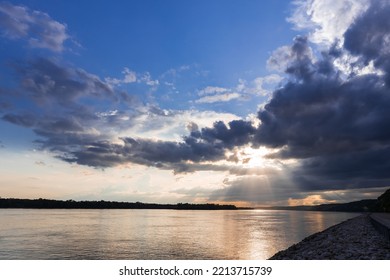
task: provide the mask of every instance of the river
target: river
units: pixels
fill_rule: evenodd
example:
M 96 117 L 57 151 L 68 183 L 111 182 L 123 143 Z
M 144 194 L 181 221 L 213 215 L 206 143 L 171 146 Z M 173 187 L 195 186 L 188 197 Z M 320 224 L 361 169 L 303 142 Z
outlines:
M 0 209 L 0 259 L 46 260 L 51 259 L 105 259 L 138 259 L 151 260 L 188 259 L 225 259 L 260 260 L 269 258 L 278 251 L 286 248 L 308 236 L 340 222 L 358 215 L 357 213 L 288 211 L 266 210 L 223 210 L 213 211 L 193 210 L 91 210 L 69 209 Z

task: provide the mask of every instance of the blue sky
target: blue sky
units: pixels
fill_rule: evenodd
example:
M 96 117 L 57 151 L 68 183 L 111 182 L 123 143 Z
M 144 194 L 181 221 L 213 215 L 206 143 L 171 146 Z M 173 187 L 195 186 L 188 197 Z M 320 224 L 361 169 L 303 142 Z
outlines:
M 245 1 L 239 5 L 234 1 L 168 1 L 161 3 L 154 1 L 120 1 L 113 5 L 103 1 L 97 1 L 92 8 L 89 1 L 82 1 L 75 4 L 68 1 L 28 1 L 24 3 L 28 9 L 46 12 L 52 18 L 65 25 L 68 37 L 64 42 L 64 50 L 61 54 L 61 59 L 71 64 L 76 65 L 103 78 L 108 77 L 121 78 L 123 69 L 127 68 L 138 73 L 149 73 L 152 78 L 162 81 L 154 96 L 161 107 L 169 109 L 182 109 L 190 107 L 189 101 L 196 99 L 196 91 L 208 86 L 235 87 L 240 79 L 251 81 L 268 73 L 265 67 L 269 55 L 276 47 L 288 43 L 296 32 L 292 31 L 285 19 L 291 9 L 290 1 L 274 1 L 266 5 L 257 1 Z M 26 50 L 27 46 L 19 40 L 5 43 L 8 51 L 3 53 L 6 59 L 10 57 L 33 56 L 39 51 L 44 55 L 59 55 L 45 53 L 42 49 Z M 247 101 L 238 110 L 233 106 L 229 109 L 242 116 L 255 109 Z M 168 72 L 184 70 L 178 79 Z M 176 92 L 172 90 L 163 83 L 175 82 Z M 164 96 L 174 98 L 175 102 L 164 100 Z M 14 54 L 9 52 L 9 48 L 16 49 Z M 145 99 L 145 91 L 138 93 Z M 206 109 L 211 106 L 197 104 Z M 133 90 L 128 84 L 125 90 Z
M 377 103 L 366 101 L 372 99 L 383 104 L 388 103 L 386 35 L 387 18 L 370 16 L 379 10 L 384 11 L 389 7 L 388 1 L 343 0 L 271 1 L 97 1 L 22 1 L 0 2 L 0 144 L 1 162 L 0 197 L 43 197 L 63 199 L 96 199 L 155 202 L 228 202 L 242 205 L 305 204 L 341 201 L 376 196 L 389 186 L 390 179 L 381 172 L 389 164 L 386 159 L 376 156 L 388 154 L 389 138 L 382 132 L 389 118 Z M 363 28 L 369 30 L 365 35 L 359 32 Z M 360 103 L 369 104 L 362 110 Z

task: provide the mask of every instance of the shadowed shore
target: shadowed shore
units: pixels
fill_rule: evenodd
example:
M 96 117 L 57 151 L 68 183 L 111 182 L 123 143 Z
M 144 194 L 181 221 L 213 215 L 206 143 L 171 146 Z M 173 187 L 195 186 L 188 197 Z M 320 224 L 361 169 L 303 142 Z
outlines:
M 373 226 L 368 215 L 362 215 L 343 222 L 337 225 L 331 227 L 323 231 L 312 235 L 285 250 L 279 252 L 270 258 L 270 260 L 390 260 L 390 243 Z
M 0 198 L 0 208 L 22 208 L 45 209 L 161 209 L 184 210 L 233 210 L 242 209 L 244 208 L 239 208 L 234 205 L 206 204 L 192 204 L 188 203 L 166 204 L 147 203 L 137 202 L 128 202 L 106 201 L 103 200 L 99 201 L 82 201 L 66 200 L 68 201 L 45 199 L 30 199 Z

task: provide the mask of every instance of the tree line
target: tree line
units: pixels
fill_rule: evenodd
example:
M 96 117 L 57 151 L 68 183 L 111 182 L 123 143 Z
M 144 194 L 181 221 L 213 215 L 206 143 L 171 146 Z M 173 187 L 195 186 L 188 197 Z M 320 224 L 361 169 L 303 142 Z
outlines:
M 128 202 L 106 201 L 102 200 L 98 201 L 83 201 L 67 200 L 65 201 L 61 200 L 41 199 L 43 198 L 35 199 L 28 199 L 6 198 L 0 198 L 0 208 L 23 208 L 46 209 L 163 209 L 186 210 L 235 210 L 239 209 L 235 205 L 205 204 L 192 204 L 188 203 L 166 204 L 147 203 L 137 202 Z

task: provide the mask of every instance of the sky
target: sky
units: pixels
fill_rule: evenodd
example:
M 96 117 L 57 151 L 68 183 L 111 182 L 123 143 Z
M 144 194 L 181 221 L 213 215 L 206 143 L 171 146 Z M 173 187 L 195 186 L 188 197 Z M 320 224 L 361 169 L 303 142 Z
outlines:
M 159 203 L 224 203 L 242 206 L 291 205 L 343 202 L 376 197 L 390 187 L 390 0 L 297 0 L 293 1 L 217 0 L 160 1 L 142 0 L 95 1 L 31 0 L 27 1 L 0 1 L 0 197 L 135 201 Z

